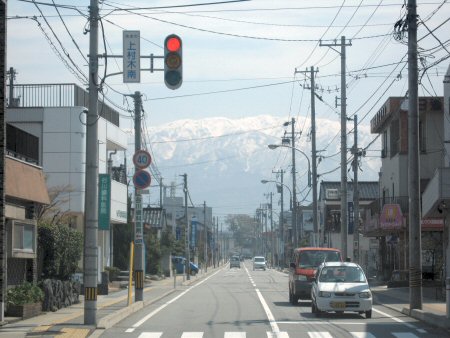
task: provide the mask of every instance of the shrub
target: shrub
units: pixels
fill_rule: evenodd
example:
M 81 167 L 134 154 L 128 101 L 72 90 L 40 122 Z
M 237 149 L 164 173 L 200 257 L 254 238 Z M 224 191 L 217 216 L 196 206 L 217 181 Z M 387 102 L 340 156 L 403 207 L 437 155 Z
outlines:
M 64 280 L 69 280 L 70 276 L 77 271 L 79 259 L 81 259 L 83 239 L 82 233 L 63 224 L 39 224 L 38 231 L 38 254 L 39 260 L 42 270 L 41 279 L 52 278 Z
M 22 284 L 8 289 L 7 294 L 7 304 L 14 305 L 21 305 L 40 302 L 44 299 L 44 294 L 42 290 L 37 285 L 27 282 Z

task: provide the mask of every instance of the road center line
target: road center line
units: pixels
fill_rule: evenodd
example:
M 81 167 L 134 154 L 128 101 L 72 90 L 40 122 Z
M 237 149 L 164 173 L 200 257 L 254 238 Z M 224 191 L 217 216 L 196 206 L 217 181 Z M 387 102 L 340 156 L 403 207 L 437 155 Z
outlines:
M 280 334 L 280 331 L 276 321 L 270 309 L 260 291 L 256 287 L 255 283 L 252 282 L 261 304 L 265 312 L 270 324 L 272 331 L 273 334 L 278 335 Z M 248 270 L 244 265 L 244 267 L 248 276 L 250 280 L 252 279 Z

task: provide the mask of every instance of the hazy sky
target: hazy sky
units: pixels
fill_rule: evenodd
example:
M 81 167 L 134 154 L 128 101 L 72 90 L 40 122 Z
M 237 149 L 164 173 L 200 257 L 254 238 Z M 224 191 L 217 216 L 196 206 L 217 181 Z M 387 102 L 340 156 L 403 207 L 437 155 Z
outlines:
M 215 0 L 166 0 L 162 1 L 138 0 L 104 0 L 100 4 L 104 37 L 100 33 L 99 52 L 116 55 L 122 54 L 122 30 L 141 30 L 141 55 L 163 55 L 163 41 L 168 34 L 175 33 L 183 39 L 183 84 L 180 89 L 174 91 L 165 87 L 162 72 L 141 72 L 141 84 L 123 85 L 121 76 L 110 76 L 105 80 L 104 93 L 119 106 L 133 108 L 132 100 L 127 101 L 118 93 L 129 94 L 138 91 L 143 92 L 147 126 L 154 127 L 182 119 L 199 119 L 210 117 L 236 118 L 269 115 L 287 119 L 297 118 L 297 130 L 302 132 L 299 142 L 308 138 L 309 131 L 307 127 L 310 116 L 310 100 L 309 79 L 301 72 L 312 66 L 320 68 L 316 78 L 317 94 L 322 100 L 316 99 L 316 114 L 318 119 L 339 121 L 340 107 L 334 107 L 341 87 L 339 47 L 332 48 L 321 46 L 319 42 L 330 44 L 344 36 L 351 45 L 346 48 L 347 112 L 349 117 L 357 114 L 362 129 L 367 129 L 373 116 L 389 96 L 404 96 L 407 90 L 407 34 L 393 36 L 395 23 L 407 18 L 403 0 L 274 0 L 232 1 L 227 4 L 214 4 Z M 88 53 L 89 34 L 84 34 L 89 27 L 87 21 L 89 0 L 43 0 L 35 2 L 26 0 L 9 0 L 8 5 L 8 66 L 18 69 L 17 83 L 54 83 L 73 82 L 86 87 L 79 72 L 86 74 L 88 68 L 85 59 Z M 442 80 L 449 63 L 450 5 L 448 1 L 418 0 L 420 69 L 427 68 L 419 88 L 419 95 L 442 95 Z M 106 71 L 109 75 L 121 71 L 122 59 L 109 58 Z M 340 142 L 338 130 L 329 130 L 329 140 L 335 144 Z M 130 112 L 121 111 L 123 125 L 131 127 Z M 141 66 L 149 68 L 149 59 L 142 59 Z M 99 75 L 103 76 L 105 63 L 102 59 Z M 162 62 L 159 58 L 154 66 L 162 69 Z M 327 144 L 318 144 L 316 149 L 323 149 Z M 79 70 L 69 61 L 68 54 Z M 352 129 L 353 123 L 349 122 L 348 131 Z M 63 5 L 57 9 L 52 4 Z

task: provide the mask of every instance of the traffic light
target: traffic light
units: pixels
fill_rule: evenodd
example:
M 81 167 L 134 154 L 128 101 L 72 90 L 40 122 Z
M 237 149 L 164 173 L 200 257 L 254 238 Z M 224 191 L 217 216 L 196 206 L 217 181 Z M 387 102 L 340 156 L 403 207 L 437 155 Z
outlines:
M 167 36 L 164 43 L 164 77 L 165 83 L 167 87 L 174 90 L 180 87 L 182 83 L 182 41 L 180 37 L 174 34 L 170 34 L 172 35 Z

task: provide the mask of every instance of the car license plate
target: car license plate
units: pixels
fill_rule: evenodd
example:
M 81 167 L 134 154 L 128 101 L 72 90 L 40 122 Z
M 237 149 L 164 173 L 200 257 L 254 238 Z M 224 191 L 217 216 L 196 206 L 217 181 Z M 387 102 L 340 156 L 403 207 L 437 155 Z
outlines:
M 341 309 L 345 308 L 345 302 L 330 302 L 330 306 L 333 308 L 337 309 Z

